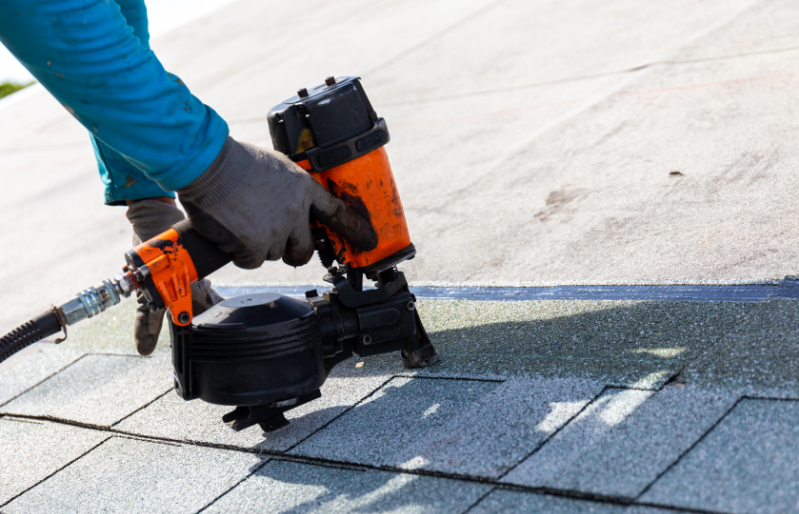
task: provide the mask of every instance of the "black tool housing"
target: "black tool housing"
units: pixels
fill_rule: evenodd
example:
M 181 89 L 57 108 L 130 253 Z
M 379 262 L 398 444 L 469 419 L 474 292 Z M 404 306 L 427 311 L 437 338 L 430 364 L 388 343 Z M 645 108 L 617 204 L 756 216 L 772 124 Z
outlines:
M 335 365 L 356 353 L 362 356 L 401 351 L 407 367 L 418 367 L 436 364 L 438 357 L 425 332 L 415 308 L 415 298 L 408 290 L 404 275 L 394 270 L 391 280 L 380 282 L 376 290 L 356 291 L 344 275 L 335 271 L 325 278 L 336 287 L 320 296 L 315 290 L 307 292 L 305 301 L 271 293 L 238 296 L 224 301 L 195 318 L 190 326 L 180 327 L 170 323 L 176 391 L 185 401 L 198 398 L 211 403 L 238 407 L 224 418 L 237 431 L 258 423 L 266 431 L 285 426 L 284 412 L 322 396 L 319 389 Z
M 177 389 L 184 399 L 200 398 L 211 403 L 225 405 L 247 405 L 264 404 L 301 396 L 319 388 L 326 378 L 322 364 L 320 323 L 312 308 L 308 303 L 280 295 L 267 293 L 231 298 L 220 303 L 193 319 L 187 330 L 173 325 L 173 358 Z
M 390 138 L 385 120 L 378 117 L 365 93 L 358 77 L 331 77 L 324 83 L 309 89 L 302 89 L 298 94 L 273 107 L 268 114 L 268 121 L 274 149 L 288 156 L 296 162 L 308 159 L 313 171 L 320 172 L 338 166 L 370 152 L 388 143 Z

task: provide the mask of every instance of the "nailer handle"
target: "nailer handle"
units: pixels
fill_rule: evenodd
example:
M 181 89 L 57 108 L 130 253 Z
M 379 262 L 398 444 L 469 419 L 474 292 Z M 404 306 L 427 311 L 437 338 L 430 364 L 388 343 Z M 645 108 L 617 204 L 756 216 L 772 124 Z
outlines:
M 233 260 L 233 256 L 221 250 L 214 243 L 207 239 L 192 228 L 189 220 L 185 219 L 172 227 L 179 235 L 184 247 L 188 250 L 190 256 L 198 275 L 198 279 L 204 278 L 221 268 Z

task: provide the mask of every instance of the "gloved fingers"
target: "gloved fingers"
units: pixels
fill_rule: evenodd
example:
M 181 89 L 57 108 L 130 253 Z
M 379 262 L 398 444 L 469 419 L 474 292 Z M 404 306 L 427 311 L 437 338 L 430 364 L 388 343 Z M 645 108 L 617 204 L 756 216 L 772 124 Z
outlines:
M 195 316 L 201 314 L 213 306 L 225 300 L 211 287 L 211 281 L 207 279 L 201 279 L 191 284 L 192 306 L 192 311 Z
M 212 242 L 225 252 L 234 256 L 234 265 L 242 269 L 256 269 L 263 264 L 264 259 L 257 256 L 245 245 L 243 241 L 213 217 L 190 202 L 185 202 L 181 200 L 190 220 L 192 228 L 204 237 Z
M 313 202 L 311 209 L 311 215 L 317 220 L 331 229 L 349 243 L 363 251 L 373 250 L 378 244 L 378 236 L 370 222 L 362 217 L 343 201 L 330 193 L 313 180 L 312 184 Z
M 143 242 L 155 237 L 168 229 L 176 223 L 184 219 L 184 214 L 177 206 L 154 199 L 144 199 L 136 201 L 128 206 L 126 215 L 132 226 L 134 234 L 133 245 L 137 246 Z
M 301 223 L 290 233 L 283 258 L 284 263 L 293 266 L 300 266 L 306 264 L 312 257 L 314 250 L 314 242 L 308 219 Z
M 150 311 L 144 298 L 141 292 L 137 292 L 137 299 L 140 304 L 137 305 L 134 322 L 134 341 L 138 353 L 144 356 L 149 355 L 155 350 L 161 330 L 166 310 L 162 309 L 155 311 Z
M 265 258 L 267 260 L 273 261 L 277 260 L 281 258 L 285 255 L 287 244 L 287 240 L 280 238 L 269 250 Z
M 264 258 L 259 259 L 249 252 L 244 252 L 238 256 L 235 252 L 233 255 L 235 256 L 233 262 L 235 266 L 241 269 L 251 270 L 259 268 L 263 264 Z
M 247 247 L 237 238 L 219 241 L 213 239 L 206 234 L 195 228 L 199 233 L 214 243 L 225 252 L 233 256 L 233 264 L 237 267 L 243 269 L 251 270 L 259 268 L 263 263 L 265 259 L 263 255 L 257 255 Z

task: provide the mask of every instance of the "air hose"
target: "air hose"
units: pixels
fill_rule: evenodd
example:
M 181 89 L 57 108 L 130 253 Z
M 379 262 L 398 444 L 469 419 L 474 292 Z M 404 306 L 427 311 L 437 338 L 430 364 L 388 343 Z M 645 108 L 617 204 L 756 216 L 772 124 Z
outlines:
M 24 348 L 49 336 L 56 334 L 62 330 L 62 325 L 57 316 L 55 309 L 45 312 L 8 333 L 0 339 L 0 362 L 2 362 Z
M 125 275 L 120 274 L 111 279 L 105 280 L 94 287 L 90 287 L 77 294 L 75 298 L 57 307 L 53 307 L 0 338 L 0 363 L 17 352 L 36 342 L 64 330 L 64 337 L 55 341 L 56 345 L 66 339 L 66 327 L 80 321 L 97 315 L 131 295 L 134 290 L 135 281 L 128 271 Z

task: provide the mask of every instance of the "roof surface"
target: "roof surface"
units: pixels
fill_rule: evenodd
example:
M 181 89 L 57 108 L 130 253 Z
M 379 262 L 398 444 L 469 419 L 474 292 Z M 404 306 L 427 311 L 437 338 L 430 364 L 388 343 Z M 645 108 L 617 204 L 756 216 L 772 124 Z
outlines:
M 220 422 L 229 408 L 179 400 L 173 389 L 167 341 L 151 358 L 135 356 L 131 339 L 132 301 L 76 328 L 63 345 L 36 344 L 0 365 L 0 512 L 116 511 L 179 512 L 629 512 L 795 512 L 799 503 L 799 307 L 791 294 L 697 302 L 634 298 L 497 301 L 458 293 L 461 286 L 522 286 L 715 284 L 771 284 L 796 271 L 799 235 L 796 75 L 799 5 L 790 1 L 680 0 L 675 2 L 474 0 L 307 1 L 300 12 L 292 2 L 240 0 L 229 7 L 153 40 L 163 64 L 229 121 L 234 138 L 270 146 L 265 116 L 272 105 L 329 75 L 360 75 L 372 103 L 391 128 L 390 156 L 419 256 L 402 266 L 413 286 L 449 286 L 452 299 L 422 299 L 418 309 L 444 362 L 421 372 L 407 372 L 396 355 L 345 361 L 325 384 L 322 398 L 289 413 L 290 425 L 268 435 L 255 428 L 235 433 Z M 0 246 L 0 328 L 2 333 L 118 270 L 131 238 L 123 209 L 102 206 L 102 190 L 86 133 L 47 93 L 34 87 L 0 101 Z M 298 270 L 272 262 L 253 272 L 227 267 L 212 277 L 218 287 L 320 284 L 324 270 L 314 262 Z

